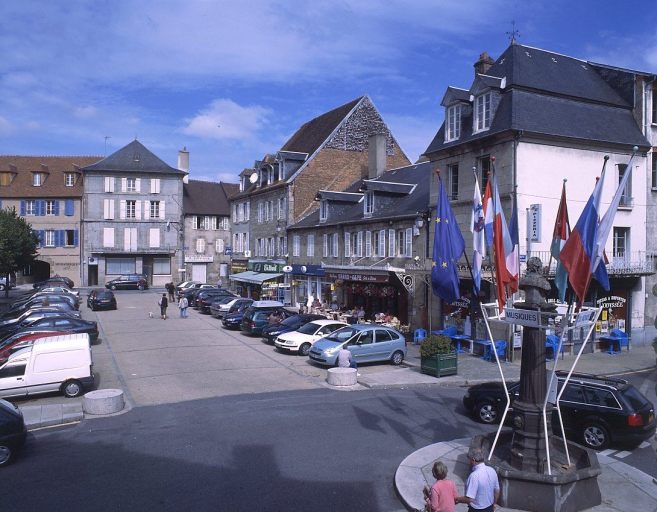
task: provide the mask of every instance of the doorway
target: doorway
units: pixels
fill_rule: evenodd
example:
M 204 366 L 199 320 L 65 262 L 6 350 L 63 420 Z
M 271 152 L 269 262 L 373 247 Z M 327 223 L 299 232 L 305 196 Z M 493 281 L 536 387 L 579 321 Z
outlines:
M 207 277 L 207 264 L 192 264 L 192 281 L 198 281 L 202 283 L 206 283 Z

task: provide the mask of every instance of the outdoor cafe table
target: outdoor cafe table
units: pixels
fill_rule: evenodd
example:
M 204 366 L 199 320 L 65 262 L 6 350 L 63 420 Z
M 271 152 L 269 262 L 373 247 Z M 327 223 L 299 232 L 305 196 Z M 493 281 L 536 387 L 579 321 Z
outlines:
M 454 335 L 450 335 L 451 340 L 456 343 L 456 349 L 457 353 L 462 353 L 467 351 L 462 349 L 462 341 L 466 341 L 472 345 L 472 341 L 470 336 L 463 334 L 456 334 Z M 439 330 L 433 330 L 431 334 L 439 335 L 443 332 Z

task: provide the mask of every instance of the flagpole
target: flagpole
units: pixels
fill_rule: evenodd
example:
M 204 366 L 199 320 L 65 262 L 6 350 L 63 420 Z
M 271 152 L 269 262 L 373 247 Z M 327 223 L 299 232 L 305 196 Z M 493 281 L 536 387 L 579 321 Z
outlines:
M 490 157 L 492 171 L 489 172 L 489 180 L 491 179 L 491 175 L 494 180 L 496 179 L 495 156 Z M 493 282 L 495 290 L 495 295 L 497 299 L 498 307 L 498 314 L 502 314 L 500 306 L 500 299 L 498 291 L 496 279 L 494 279 Z M 495 243 L 493 243 L 491 247 L 491 275 L 493 275 L 493 261 L 496 261 Z M 493 213 L 497 212 L 498 207 L 496 203 L 497 195 L 493 192 L 491 196 L 493 205 Z M 497 262 L 496 264 L 496 271 L 497 269 Z M 493 190 L 491 186 L 491 191 Z M 504 300 L 507 298 L 505 296 Z
M 488 256 L 489 262 L 490 264 L 489 268 L 491 276 L 491 283 L 494 290 L 494 297 L 497 298 L 497 294 L 496 281 L 495 276 L 493 271 L 494 251 L 494 244 L 491 244 L 490 249 Z M 488 177 L 487 187 L 491 179 L 492 172 L 489 168 L 487 179 Z M 493 203 L 493 211 L 495 211 L 495 199 L 491 193 L 491 199 Z M 491 164 L 495 159 L 494 155 L 491 159 Z

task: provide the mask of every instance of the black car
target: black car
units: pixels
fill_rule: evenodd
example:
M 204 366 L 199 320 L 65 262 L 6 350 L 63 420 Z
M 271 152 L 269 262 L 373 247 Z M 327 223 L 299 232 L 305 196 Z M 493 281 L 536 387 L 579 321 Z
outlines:
M 112 290 L 95 289 L 90 292 L 87 298 L 87 307 L 93 311 L 101 309 L 116 310 L 117 308 L 117 302 Z
M 654 435 L 656 424 L 653 404 L 632 385 L 625 380 L 579 373 L 574 372 L 559 403 L 567 437 L 592 449 L 601 450 L 613 443 L 618 444 L 637 445 Z M 464 406 L 479 421 L 485 423 L 494 423 L 498 422 L 504 409 L 506 401 L 502 384 L 498 382 L 477 384 L 469 388 L 463 399 Z M 519 396 L 519 382 L 508 385 L 512 403 Z M 552 427 L 554 432 L 560 432 L 556 409 L 552 417 Z M 567 374 L 563 372 L 557 372 L 560 391 Z M 512 418 L 512 408 L 506 416 Z
M 278 324 L 273 325 L 269 325 L 263 328 L 262 333 L 262 337 L 268 343 L 273 344 L 276 337 L 282 334 L 295 331 L 304 325 L 314 320 L 325 319 L 327 316 L 315 314 L 297 314 L 285 319 Z
M 215 289 L 202 289 L 196 295 L 193 306 L 203 313 L 210 313 L 210 307 L 213 302 L 220 298 L 225 298 L 229 297 L 234 299 L 235 295 L 231 292 L 221 288 Z
M 33 283 L 33 288 L 36 289 L 41 288 L 45 286 L 65 286 L 72 289 L 74 286 L 74 282 L 70 278 L 56 275 L 45 280 Z
M 245 308 L 233 313 L 230 313 L 223 318 L 222 323 L 223 327 L 227 329 L 236 330 L 240 329 L 241 323 L 244 317 L 244 313 L 247 308 Z
M 145 275 L 141 274 L 124 274 L 117 278 L 111 280 L 105 284 L 105 287 L 112 290 L 123 289 L 134 289 L 143 290 L 148 289 L 148 283 Z
M 41 295 L 31 298 L 25 302 L 15 302 L 3 315 L 3 317 L 14 316 L 17 312 L 21 311 L 21 312 L 38 306 L 45 307 L 57 307 L 61 309 L 68 309 L 77 310 L 79 306 L 76 299 L 63 295 L 49 295 Z M 61 303 L 65 306 L 60 307 Z
M 296 314 L 296 313 L 290 311 L 281 306 L 277 306 L 257 307 L 252 305 L 246 310 L 240 326 L 243 334 L 252 335 L 260 335 L 263 329 L 269 325 L 269 318 L 271 314 L 275 312 L 282 317 L 283 320 Z
M 27 432 L 22 413 L 17 406 L 5 400 L 0 399 L 0 467 L 5 466 L 11 463 L 17 453 L 23 445 L 25 441 Z
M 35 321 L 44 318 L 64 316 L 70 316 L 74 318 L 79 318 L 79 312 L 75 311 L 65 312 L 56 308 L 45 308 L 41 309 L 28 310 L 16 318 L 2 320 L 0 323 L 0 333 L 4 333 L 9 331 L 13 331 L 30 325 Z
M 218 290 L 215 286 L 207 284 L 198 283 L 184 289 L 178 291 L 178 299 L 182 298 L 183 296 L 187 298 L 190 307 L 193 307 L 194 301 L 198 293 L 203 290 Z
M 12 334 L 18 332 L 43 331 L 60 331 L 70 333 L 85 333 L 89 334 L 91 343 L 96 341 L 99 335 L 97 323 L 93 321 L 87 321 L 79 318 L 75 318 L 67 316 L 60 316 L 58 317 L 49 317 L 34 321 L 30 325 L 12 331 L 3 337 L 7 337 Z
M 211 315 L 216 318 L 220 319 L 226 316 L 226 315 L 234 313 L 240 310 L 244 310 L 253 303 L 253 299 L 243 298 L 236 297 L 238 298 L 233 298 L 234 302 L 227 308 L 222 308 L 223 304 L 218 301 L 213 302 L 210 307 Z

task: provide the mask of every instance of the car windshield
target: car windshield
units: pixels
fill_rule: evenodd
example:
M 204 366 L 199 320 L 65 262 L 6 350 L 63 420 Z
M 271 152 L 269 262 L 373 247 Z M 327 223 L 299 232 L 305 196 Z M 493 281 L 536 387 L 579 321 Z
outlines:
M 305 334 L 309 334 L 309 335 L 313 334 L 320 328 L 320 324 L 318 324 L 314 322 L 311 322 L 304 325 L 300 328 L 298 330 L 299 333 Z
M 337 330 L 332 333 L 328 336 L 323 339 L 338 343 L 342 343 L 348 340 L 358 333 L 361 332 L 360 331 L 351 327 L 344 327 Z
M 111 299 L 113 295 L 112 293 L 108 291 L 109 292 L 102 292 L 97 295 L 97 298 L 102 299 Z
M 301 322 L 300 318 L 299 317 L 295 315 L 287 318 L 282 321 L 281 324 L 287 327 L 293 327 L 298 326 Z

